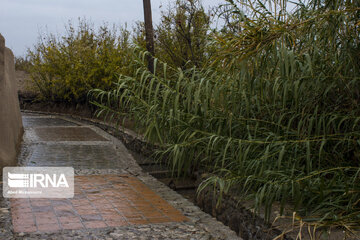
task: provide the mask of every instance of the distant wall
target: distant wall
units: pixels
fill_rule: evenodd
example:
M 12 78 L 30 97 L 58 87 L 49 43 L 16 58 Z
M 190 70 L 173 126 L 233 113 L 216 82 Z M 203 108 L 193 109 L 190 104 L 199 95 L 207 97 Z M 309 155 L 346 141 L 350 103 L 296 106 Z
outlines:
M 0 175 L 2 175 L 2 167 L 16 165 L 17 162 L 16 158 L 18 149 L 22 138 L 23 130 L 22 122 L 19 105 L 17 90 L 17 85 L 15 77 L 15 71 L 14 56 L 11 50 L 5 47 L 5 38 L 0 33 L 0 166 L 1 168 Z

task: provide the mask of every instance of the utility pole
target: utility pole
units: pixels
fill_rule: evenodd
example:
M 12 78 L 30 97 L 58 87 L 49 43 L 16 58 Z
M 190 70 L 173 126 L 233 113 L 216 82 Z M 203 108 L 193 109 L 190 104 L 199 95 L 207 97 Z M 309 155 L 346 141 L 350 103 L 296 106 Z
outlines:
M 154 61 L 153 56 L 155 55 L 154 44 L 154 37 L 152 21 L 151 2 L 150 0 L 143 0 L 144 16 L 145 27 L 146 39 L 146 47 L 148 52 L 152 55 L 148 56 L 148 67 L 149 71 L 153 73 L 154 71 Z

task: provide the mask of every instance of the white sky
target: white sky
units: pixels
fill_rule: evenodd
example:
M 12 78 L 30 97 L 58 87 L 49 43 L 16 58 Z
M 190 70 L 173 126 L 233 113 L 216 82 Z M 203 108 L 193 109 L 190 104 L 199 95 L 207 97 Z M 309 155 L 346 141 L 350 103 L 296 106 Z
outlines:
M 21 56 L 25 54 L 27 48 L 32 46 L 37 40 L 39 33 L 48 31 L 52 33 L 61 34 L 64 30 L 64 26 L 70 19 L 76 24 L 79 17 L 89 19 L 96 25 L 100 25 L 104 22 L 120 24 L 128 23 L 129 26 L 136 21 L 143 20 L 143 11 L 142 0 L 0 0 L 0 33 L 6 38 L 6 46 L 12 49 L 16 56 Z M 157 24 L 160 18 L 160 12 L 159 7 L 161 3 L 166 7 L 168 3 L 176 0 L 151 0 L 154 25 Z M 215 6 L 226 1 L 222 0 L 202 0 L 203 4 L 206 8 L 210 6 Z

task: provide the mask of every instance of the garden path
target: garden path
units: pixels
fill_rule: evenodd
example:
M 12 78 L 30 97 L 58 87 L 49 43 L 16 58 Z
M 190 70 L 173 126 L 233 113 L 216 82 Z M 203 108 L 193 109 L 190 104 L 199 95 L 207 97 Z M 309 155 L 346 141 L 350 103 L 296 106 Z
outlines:
M 54 239 L 221 239 L 238 239 L 234 232 L 164 185 L 148 174 L 143 172 L 121 142 L 112 136 L 96 127 L 61 116 L 23 113 L 23 122 L 25 133 L 18 165 L 27 166 L 50 166 L 54 167 L 67 166 L 74 167 L 75 173 L 75 194 L 73 199 L 3 199 L 5 206 L 9 207 L 10 211 L 1 213 L 10 215 L 9 231 L 0 233 L 0 237 L 25 237 L 29 239 L 49 238 Z

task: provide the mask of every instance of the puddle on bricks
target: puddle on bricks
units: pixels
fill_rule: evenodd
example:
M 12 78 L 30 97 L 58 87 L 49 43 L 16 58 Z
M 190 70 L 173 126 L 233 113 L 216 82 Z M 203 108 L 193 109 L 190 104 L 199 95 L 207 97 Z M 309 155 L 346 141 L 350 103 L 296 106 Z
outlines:
M 35 128 L 34 131 L 41 141 L 109 141 L 103 137 L 91 129 L 92 128 L 84 127 L 46 127 L 42 128 Z
M 48 118 L 30 117 L 23 117 L 22 119 L 24 128 L 25 127 L 32 127 L 51 126 L 78 126 L 75 123 L 58 118 Z
M 121 156 L 121 154 L 118 154 L 112 145 L 68 145 L 64 144 L 52 145 L 44 145 L 40 144 L 33 147 L 33 150 L 30 157 L 27 159 L 26 164 L 28 166 L 47 166 L 52 167 L 59 166 L 70 166 L 75 168 L 73 169 L 110 169 L 119 168 L 123 167 Z

